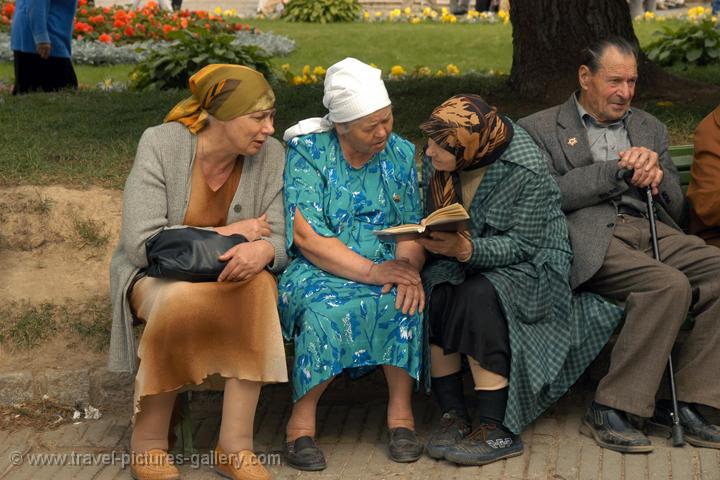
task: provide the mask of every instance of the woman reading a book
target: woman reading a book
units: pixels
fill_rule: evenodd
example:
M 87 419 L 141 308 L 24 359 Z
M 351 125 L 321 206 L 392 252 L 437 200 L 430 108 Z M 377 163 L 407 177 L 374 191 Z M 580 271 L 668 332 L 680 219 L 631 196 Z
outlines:
M 424 296 L 419 273 L 424 262 L 424 250 L 413 240 L 394 243 L 382 243 L 373 232 L 396 224 L 420 222 L 421 213 L 413 144 L 393 133 L 393 116 L 390 101 L 378 70 L 355 59 L 348 58 L 328 68 L 323 102 L 330 112 L 325 118 L 305 120 L 287 130 L 288 151 L 285 172 L 285 192 L 287 248 L 292 258 L 290 265 L 280 279 L 280 311 L 284 334 L 296 344 L 292 376 L 294 407 L 287 427 L 286 462 L 299 470 L 323 470 L 326 464 L 323 454 L 314 442 L 317 402 L 334 377 L 346 370 L 354 377 L 381 365 L 390 387 L 387 420 L 390 442 L 390 459 L 400 462 L 416 461 L 424 448 L 415 435 L 411 401 L 412 385 L 419 379 L 421 370 Z
M 420 128 L 429 139 L 423 162 L 426 214 L 457 202 L 463 205 L 471 217 L 466 229 L 455 232 L 430 231 L 428 236 L 417 240 L 430 253 L 422 275 L 428 301 L 426 313 L 430 350 L 432 390 L 441 408 L 442 416 L 426 447 L 430 456 L 461 464 L 481 465 L 523 453 L 520 432 L 570 387 L 605 344 L 623 312 L 595 295 L 573 297 L 568 280 L 572 256 L 558 188 L 531 136 L 476 95 L 456 95 L 437 107 Z M 479 406 L 472 423 L 463 397 L 462 357 L 467 357 Z

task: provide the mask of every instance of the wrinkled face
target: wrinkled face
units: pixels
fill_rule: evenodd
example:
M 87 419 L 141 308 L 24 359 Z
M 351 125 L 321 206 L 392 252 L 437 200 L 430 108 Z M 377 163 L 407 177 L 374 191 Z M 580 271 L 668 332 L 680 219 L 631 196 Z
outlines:
M 636 82 L 638 77 L 636 60 L 632 54 L 628 55 L 624 54 L 614 47 L 608 47 L 601 57 L 597 71 L 593 74 L 588 67 L 584 65 L 579 68 L 580 96 L 580 104 L 593 116 L 599 121 L 605 123 L 610 123 L 621 119 L 629 109 L 635 90 Z
M 259 111 L 244 115 L 222 123 L 224 127 L 226 135 L 238 153 L 245 156 L 249 156 L 257 154 L 264 144 L 268 137 L 275 132 L 273 124 L 276 109 L 272 109 Z
M 428 141 L 428 145 L 425 152 L 427 156 L 431 158 L 432 164 L 437 171 L 446 171 L 450 172 L 455 170 L 457 166 L 457 160 L 454 154 L 449 152 L 440 146 L 433 140 L 429 137 Z
M 391 105 L 360 119 L 353 121 L 348 124 L 338 125 L 337 133 L 343 143 L 356 153 L 366 155 L 374 155 L 384 150 L 385 146 L 393 128 L 393 117 Z

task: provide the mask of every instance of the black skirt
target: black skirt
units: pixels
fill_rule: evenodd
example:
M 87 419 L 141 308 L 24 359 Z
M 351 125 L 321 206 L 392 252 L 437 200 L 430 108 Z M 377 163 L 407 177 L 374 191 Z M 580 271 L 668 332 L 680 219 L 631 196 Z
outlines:
M 482 368 L 509 378 L 510 366 L 510 349 L 507 323 L 498 300 L 494 287 L 483 275 L 477 274 L 466 278 L 464 282 L 458 285 L 443 283 L 433 287 L 429 308 L 430 344 L 442 347 L 445 354 L 459 352 L 476 360 Z
M 77 89 L 78 81 L 70 58 L 52 57 L 41 59 L 40 54 L 14 51 L 15 84 L 12 95 L 22 94 L 37 91 L 52 92 L 67 88 Z

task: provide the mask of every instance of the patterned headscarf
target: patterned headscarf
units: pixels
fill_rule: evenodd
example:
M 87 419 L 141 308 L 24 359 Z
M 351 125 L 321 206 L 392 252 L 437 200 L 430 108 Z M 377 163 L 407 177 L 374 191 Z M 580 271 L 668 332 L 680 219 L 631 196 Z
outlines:
M 471 94 L 459 94 L 448 99 L 434 110 L 429 119 L 419 126 L 422 132 L 444 149 L 455 155 L 457 162 L 456 170 L 452 172 L 435 171 L 430 185 L 434 210 L 460 201 L 460 194 L 458 172 L 464 170 L 471 170 L 491 164 L 499 158 L 508 146 L 513 136 L 512 123 L 497 114 L 496 108 L 489 105 L 479 96 Z
M 164 122 L 178 121 L 187 126 L 192 133 L 196 134 L 206 126 L 208 114 L 220 120 L 227 121 L 246 114 L 273 108 L 275 101 L 274 93 L 262 74 L 248 67 L 228 64 L 213 64 L 205 67 L 193 75 L 189 80 L 189 86 L 192 96 L 178 103 L 166 116 Z

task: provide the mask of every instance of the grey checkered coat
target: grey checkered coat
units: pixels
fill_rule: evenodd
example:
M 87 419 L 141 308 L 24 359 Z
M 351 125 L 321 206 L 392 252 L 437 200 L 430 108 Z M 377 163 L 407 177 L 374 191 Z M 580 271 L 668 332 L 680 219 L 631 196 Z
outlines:
M 560 207 L 560 194 L 542 154 L 527 132 L 514 124 L 515 133 L 511 143 L 499 160 L 489 166 L 472 202 L 470 210 L 473 251 L 471 259 L 465 264 L 443 257 L 430 258 L 422 274 L 428 300 L 434 286 L 444 282 L 460 284 L 467 274 L 482 272 L 495 288 L 507 320 L 511 352 L 511 369 L 509 383 L 509 396 L 504 425 L 517 434 L 568 390 L 604 346 L 623 314 L 621 309 L 592 294 L 573 295 L 570 285 L 570 272 L 572 256 L 565 219 Z M 430 159 L 424 158 L 422 178 L 429 179 L 434 172 Z M 425 199 L 430 198 L 426 180 Z M 482 321 L 482 311 L 478 311 L 478 321 Z

